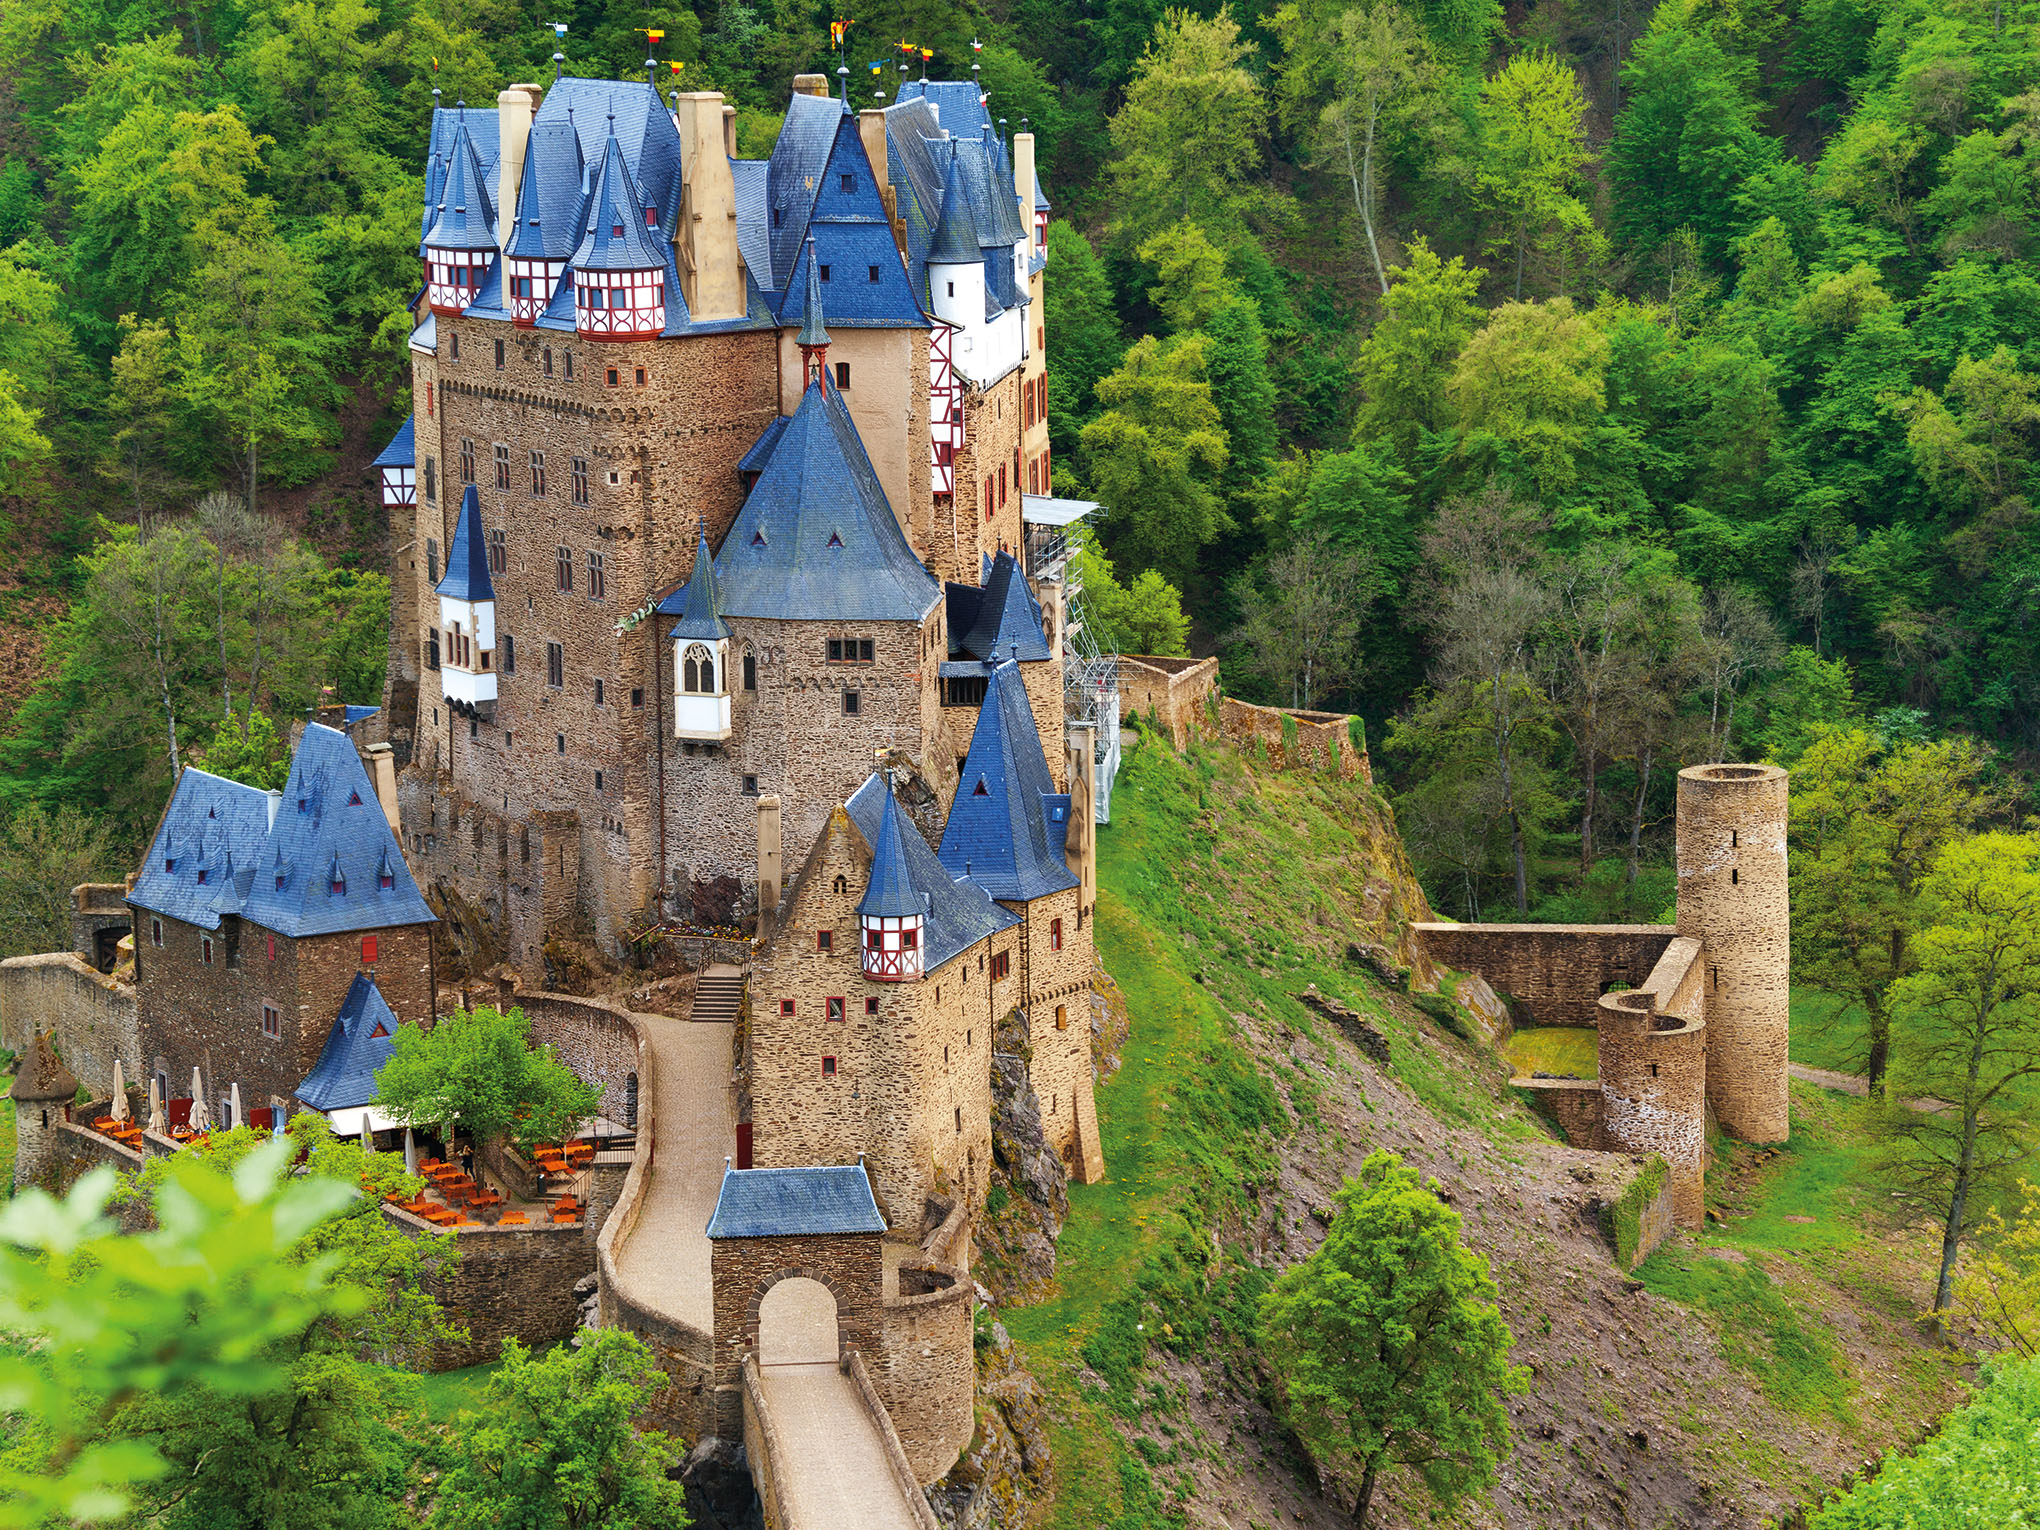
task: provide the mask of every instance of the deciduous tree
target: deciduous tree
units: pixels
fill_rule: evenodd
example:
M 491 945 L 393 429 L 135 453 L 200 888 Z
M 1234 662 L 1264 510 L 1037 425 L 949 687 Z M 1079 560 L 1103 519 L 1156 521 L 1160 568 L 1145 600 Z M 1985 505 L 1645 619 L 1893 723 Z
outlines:
M 429 1031 L 416 1026 L 399 1027 L 394 1053 L 379 1071 L 377 1104 L 394 1119 L 451 1133 L 457 1129 L 480 1143 L 510 1135 L 529 1143 L 561 1140 L 594 1112 L 600 1094 L 554 1057 L 549 1047 L 531 1047 L 528 1022 L 521 1010 L 477 1006 L 442 1019 Z
M 1398 1466 L 1414 1471 L 1446 1509 L 1492 1484 L 1509 1436 L 1504 1397 L 1525 1389 L 1528 1372 L 1508 1364 L 1513 1339 L 1499 1312 L 1498 1292 L 1482 1258 L 1460 1243 L 1460 1219 L 1414 1171 L 1389 1152 L 1375 1151 L 1335 1197 L 1336 1212 L 1321 1248 L 1280 1275 L 1262 1304 L 1262 1347 L 1280 1377 L 1288 1409 L 1305 1441 L 1323 1461 L 1352 1465 L 1359 1478 L 1350 1519 L 1357 1530 L 1367 1526 L 1381 1474 Z
M 1584 123 L 1587 101 L 1570 66 L 1545 49 L 1532 49 L 1519 54 L 1484 84 L 1479 99 L 1480 148 L 1474 157 L 1473 185 L 1496 219 L 1490 248 L 1514 256 L 1513 296 L 1520 301 L 1530 251 L 1556 249 L 1561 257 L 1560 290 L 1565 266 L 1597 257 L 1601 242 L 1590 212 L 1580 195 L 1580 176 L 1588 155 Z

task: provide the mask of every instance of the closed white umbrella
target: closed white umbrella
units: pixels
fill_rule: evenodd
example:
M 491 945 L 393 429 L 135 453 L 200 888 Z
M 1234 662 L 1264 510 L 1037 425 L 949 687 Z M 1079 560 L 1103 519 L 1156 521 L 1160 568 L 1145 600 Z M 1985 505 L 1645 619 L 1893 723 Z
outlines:
M 192 1077 L 192 1103 L 189 1121 L 190 1130 L 195 1133 L 203 1133 L 209 1131 L 211 1126 L 209 1114 L 206 1107 L 199 1067 L 194 1066 Z
M 116 1057 L 113 1063 L 112 1078 L 112 1091 L 113 1095 L 110 1111 L 112 1119 L 118 1123 L 124 1123 L 130 1118 L 130 1111 L 126 1095 L 126 1087 L 122 1062 Z
M 149 1115 L 147 1125 L 147 1131 L 160 1135 L 166 1132 L 167 1122 L 160 1081 L 157 1076 L 151 1075 L 149 1090 Z
M 360 1133 L 360 1140 L 364 1153 L 373 1152 L 374 1148 L 368 1114 L 365 1110 L 361 1119 Z
M 404 1133 L 404 1158 L 406 1174 L 415 1176 L 418 1172 L 419 1155 L 413 1131 L 407 1126 Z
M 227 1124 L 229 1129 L 237 1129 L 244 1124 L 244 1115 L 238 1081 L 230 1086 Z

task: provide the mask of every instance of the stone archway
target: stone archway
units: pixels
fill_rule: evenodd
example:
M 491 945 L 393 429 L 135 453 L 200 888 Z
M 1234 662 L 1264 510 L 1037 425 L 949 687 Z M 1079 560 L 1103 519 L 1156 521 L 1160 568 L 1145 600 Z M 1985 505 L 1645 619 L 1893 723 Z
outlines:
M 760 1365 L 835 1363 L 840 1354 L 841 1345 L 836 1294 L 827 1286 L 813 1278 L 797 1275 L 777 1281 L 761 1295 L 758 1308 L 757 1351 Z

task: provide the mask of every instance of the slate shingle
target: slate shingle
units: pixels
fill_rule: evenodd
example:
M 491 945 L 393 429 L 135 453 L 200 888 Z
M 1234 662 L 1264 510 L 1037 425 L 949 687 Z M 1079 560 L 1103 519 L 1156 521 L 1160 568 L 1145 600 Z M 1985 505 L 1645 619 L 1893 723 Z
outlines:
M 705 1232 L 712 1239 L 885 1232 L 886 1224 L 878 1210 L 865 1169 L 859 1164 L 743 1170 L 726 1169 L 715 1209 Z

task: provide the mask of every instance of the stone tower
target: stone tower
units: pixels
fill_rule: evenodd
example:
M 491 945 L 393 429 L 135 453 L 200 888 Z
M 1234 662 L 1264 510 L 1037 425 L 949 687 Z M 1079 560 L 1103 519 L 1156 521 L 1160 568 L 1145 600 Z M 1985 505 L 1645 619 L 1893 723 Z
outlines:
M 17 1146 L 14 1168 L 14 1188 L 17 1193 L 33 1185 L 45 1185 L 52 1175 L 51 1149 L 56 1126 L 65 1119 L 65 1111 L 80 1087 L 77 1079 L 58 1057 L 50 1033 L 39 1033 L 22 1061 L 10 1093 L 15 1106 Z
M 1650 989 L 1638 989 L 1603 995 L 1598 1004 L 1598 1069 L 1606 1147 L 1622 1152 L 1663 1154 L 1669 1168 L 1674 1218 L 1681 1227 L 1700 1228 L 1704 1218 L 1705 1103 L 1707 1060 L 1706 1023 L 1661 1012 Z
M 1771 765 L 1709 764 L 1683 769 L 1679 775 L 1676 813 L 1678 934 L 1699 939 L 1705 951 L 1706 1092 L 1723 1129 L 1746 1142 L 1779 1142 L 1788 1136 L 1789 920 L 1787 881 L 1787 771 Z

